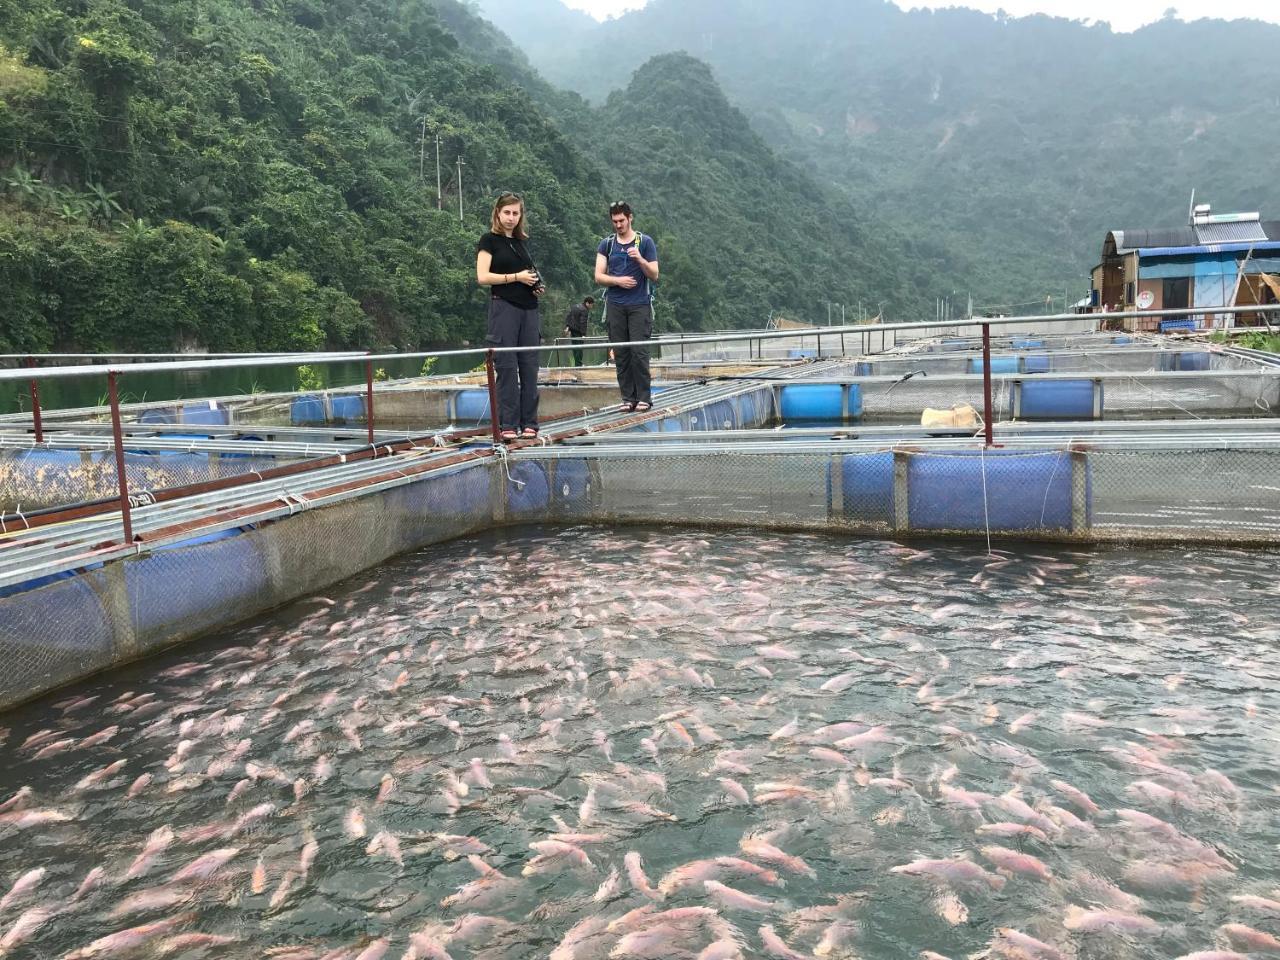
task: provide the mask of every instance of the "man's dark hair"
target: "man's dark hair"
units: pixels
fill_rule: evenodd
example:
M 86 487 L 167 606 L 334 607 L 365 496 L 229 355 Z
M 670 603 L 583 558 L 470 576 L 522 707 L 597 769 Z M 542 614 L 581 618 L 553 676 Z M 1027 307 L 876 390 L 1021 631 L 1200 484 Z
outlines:
M 629 203 L 625 201 L 618 200 L 610 204 L 609 211 L 609 215 L 613 216 L 620 213 L 629 217 L 633 215 L 632 209 Z
M 588 296 L 583 300 L 583 304 L 589 307 L 593 305 L 595 301 L 593 296 Z

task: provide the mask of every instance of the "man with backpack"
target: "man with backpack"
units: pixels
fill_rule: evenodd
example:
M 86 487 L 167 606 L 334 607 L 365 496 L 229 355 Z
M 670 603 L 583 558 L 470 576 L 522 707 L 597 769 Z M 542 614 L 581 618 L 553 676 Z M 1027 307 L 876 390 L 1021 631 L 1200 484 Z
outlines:
M 598 244 L 594 281 L 605 288 L 607 338 L 612 342 L 648 341 L 652 335 L 652 317 L 653 283 L 660 277 L 656 246 L 652 238 L 634 230 L 632 207 L 624 201 L 615 201 L 608 210 L 615 233 Z M 616 347 L 615 366 L 624 410 L 644 412 L 652 409 L 651 384 L 648 347 Z

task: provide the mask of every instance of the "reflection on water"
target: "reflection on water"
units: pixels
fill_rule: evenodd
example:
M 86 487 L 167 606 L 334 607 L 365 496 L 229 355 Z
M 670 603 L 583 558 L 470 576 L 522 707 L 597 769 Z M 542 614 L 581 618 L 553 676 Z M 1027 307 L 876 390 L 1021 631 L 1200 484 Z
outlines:
M 161 373 L 125 373 L 118 379 L 122 403 L 249 395 L 255 393 L 291 392 L 300 389 L 297 368 L 272 366 Z M 39 381 L 40 407 L 48 410 L 106 405 L 107 385 L 104 376 Z M 365 364 L 357 361 L 313 366 L 312 370 L 323 388 L 338 388 L 366 383 Z M 0 383 L 0 411 L 11 413 L 30 410 L 31 404 L 27 383 Z M 413 377 L 422 373 L 422 359 L 379 361 L 377 366 L 393 379 Z M 471 357 L 440 357 L 430 371 L 434 374 L 455 374 L 471 371 L 481 360 Z
M 1274 952 L 1279 924 L 1276 638 L 1272 555 L 1229 551 L 1083 551 L 1039 546 L 990 557 L 968 544 L 920 548 L 810 536 L 587 528 L 491 535 L 413 554 L 241 629 L 1 717 L 0 932 L 15 956 L 58 957 L 111 937 L 81 956 L 104 955 L 124 943 L 150 956 L 535 958 L 674 957 L 970 957 L 1170 958 L 1215 948 Z

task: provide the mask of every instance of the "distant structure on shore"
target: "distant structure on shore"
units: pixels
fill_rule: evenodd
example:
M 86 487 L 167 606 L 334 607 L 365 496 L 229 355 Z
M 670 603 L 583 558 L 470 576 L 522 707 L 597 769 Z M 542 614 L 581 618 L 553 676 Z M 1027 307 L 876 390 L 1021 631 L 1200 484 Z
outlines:
M 1210 204 L 1194 205 L 1194 198 L 1187 226 L 1171 228 L 1111 230 L 1106 235 L 1099 264 L 1093 268 L 1090 301 L 1092 310 L 1152 311 L 1153 317 L 1125 320 L 1125 329 L 1137 332 L 1177 329 L 1206 329 L 1259 324 L 1261 315 L 1245 314 L 1235 316 L 1207 313 L 1178 318 L 1161 317 L 1161 311 L 1241 305 L 1280 303 L 1280 220 L 1263 221 L 1259 213 L 1213 214 Z

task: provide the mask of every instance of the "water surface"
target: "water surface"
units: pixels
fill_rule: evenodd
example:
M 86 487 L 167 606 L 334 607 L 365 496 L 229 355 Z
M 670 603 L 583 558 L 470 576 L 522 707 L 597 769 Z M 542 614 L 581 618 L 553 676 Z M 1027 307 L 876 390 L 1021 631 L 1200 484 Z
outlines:
M 583 528 L 504 532 L 411 554 L 273 616 L 0 717 L 0 802 L 29 787 L 0 817 L 0 896 L 32 869 L 46 871 L 0 910 L 0 937 L 25 923 L 11 957 L 57 957 L 141 924 L 139 956 L 561 958 L 726 956 L 782 956 L 764 926 L 797 954 L 887 960 L 920 955 L 1169 958 L 1280 932 L 1276 642 L 1280 634 L 1272 554 L 1224 550 L 1082 550 L 1036 546 L 991 555 L 969 543 L 916 547 L 805 535 Z M 101 878 L 78 898 L 75 891 L 96 867 Z

